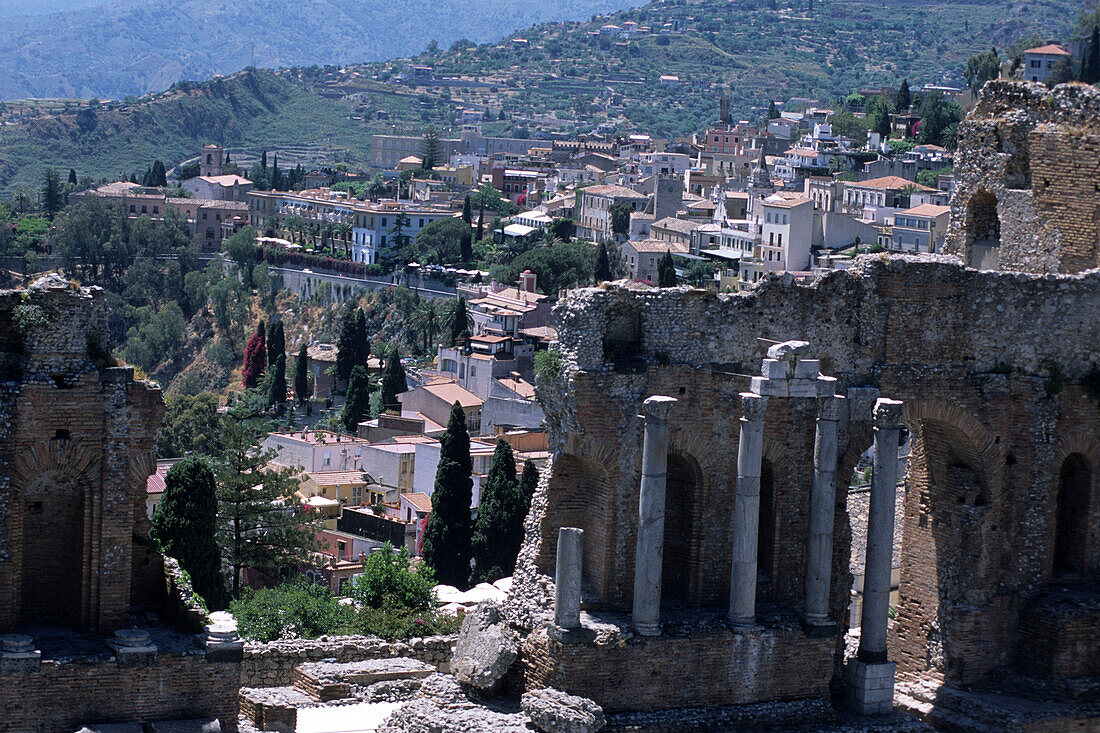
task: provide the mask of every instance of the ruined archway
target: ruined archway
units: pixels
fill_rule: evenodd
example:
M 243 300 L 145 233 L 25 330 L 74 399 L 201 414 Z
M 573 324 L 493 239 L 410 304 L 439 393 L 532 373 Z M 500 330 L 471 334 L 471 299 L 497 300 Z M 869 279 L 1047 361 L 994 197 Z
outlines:
M 78 483 L 59 475 L 46 475 L 40 477 L 23 490 L 19 498 L 22 513 L 21 620 L 26 623 L 59 625 L 76 627 L 81 625 L 85 560 L 85 491 Z
M 1087 459 L 1081 453 L 1072 453 L 1065 458 L 1059 471 L 1055 519 L 1055 538 L 1053 552 L 1053 571 L 1056 576 L 1071 576 L 1081 577 L 1087 575 L 1087 554 L 1090 507 L 1093 479 L 1092 469 Z
M 561 454 L 554 459 L 547 491 L 547 508 L 543 515 L 542 538 L 538 561 L 539 571 L 553 577 L 555 570 L 558 530 L 562 527 L 576 527 L 584 530 L 582 581 L 587 597 L 600 602 L 607 598 L 611 580 L 613 576 L 608 557 L 615 523 L 611 514 L 613 510 L 613 493 L 607 471 L 599 462 L 573 454 Z
M 967 203 L 964 217 L 963 230 L 965 249 L 968 253 L 967 265 L 977 269 L 988 270 L 997 269 L 999 264 L 999 250 L 1001 241 L 1000 220 L 998 214 L 996 196 L 986 191 L 979 191 L 973 195 Z
M 698 589 L 702 578 L 698 560 L 700 541 L 696 514 L 701 507 L 702 476 L 698 463 L 691 458 L 671 452 L 668 456 L 667 471 L 662 579 L 662 598 L 695 603 L 700 601 Z

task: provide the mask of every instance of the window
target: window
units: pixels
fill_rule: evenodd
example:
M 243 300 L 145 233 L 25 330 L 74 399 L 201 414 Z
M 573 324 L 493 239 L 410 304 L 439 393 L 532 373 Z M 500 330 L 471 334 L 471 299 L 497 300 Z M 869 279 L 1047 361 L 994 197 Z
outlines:
M 153 206 L 153 214 L 158 214 L 159 212 L 159 207 L 157 206 Z
M 141 209 L 141 213 L 147 213 L 147 206 L 143 205 Z
M 1033 68 L 1041 68 L 1041 61 L 1039 60 L 1031 60 L 1030 63 L 1030 67 Z
M 362 503 L 363 486 L 357 485 L 352 487 L 351 494 L 351 500 L 353 505 L 358 505 Z
M 322 465 L 327 466 L 331 465 L 331 455 L 330 451 L 324 451 L 322 457 Z

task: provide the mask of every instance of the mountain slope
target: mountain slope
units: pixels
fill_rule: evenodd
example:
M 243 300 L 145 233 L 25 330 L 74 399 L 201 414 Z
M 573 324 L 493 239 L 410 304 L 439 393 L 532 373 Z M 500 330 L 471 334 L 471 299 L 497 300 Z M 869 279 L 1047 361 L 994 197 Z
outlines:
M 150 3 L 146 0 L 117 0 L 108 5 L 80 8 L 97 0 L 54 0 L 47 7 L 66 6 L 77 9 L 5 19 L 4 43 L 0 45 L 0 100 L 33 97 L 119 98 L 162 89 L 181 79 L 201 79 L 220 73 L 231 73 L 252 64 L 272 68 L 378 60 L 418 52 L 434 39 L 444 47 L 463 37 L 479 42 L 493 40 L 517 28 L 549 20 L 581 18 L 638 4 L 638 0 L 463 0 L 265 0 L 179 0 L 169 3 Z M 15 4 L 2 4 L 0 12 L 17 13 Z

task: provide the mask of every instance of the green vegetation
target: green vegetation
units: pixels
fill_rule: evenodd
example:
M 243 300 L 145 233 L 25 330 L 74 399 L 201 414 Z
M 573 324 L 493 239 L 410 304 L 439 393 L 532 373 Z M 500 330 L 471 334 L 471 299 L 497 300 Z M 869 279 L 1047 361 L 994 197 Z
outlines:
M 557 379 L 560 376 L 562 368 L 562 360 L 559 352 L 551 349 L 536 352 L 534 360 L 534 369 L 536 380 L 540 382 Z
M 216 538 L 218 504 L 217 500 L 214 474 L 207 462 L 196 457 L 188 457 L 172 466 L 167 475 L 165 493 L 153 516 L 150 536 L 157 544 L 161 552 L 178 560 L 181 568 L 189 574 L 194 589 L 204 600 L 208 608 L 214 610 L 225 608 L 228 599 L 221 571 L 221 560 Z
M 389 543 L 385 543 L 381 551 L 374 552 L 369 555 L 363 569 L 363 573 L 357 578 L 350 591 L 350 597 L 367 607 L 378 609 L 388 609 L 416 611 L 428 610 L 438 605 L 432 590 L 436 583 L 430 568 L 423 565 L 414 570 L 410 567 L 412 562 L 409 552 L 405 547 L 396 552 Z
M 515 460 L 510 444 L 502 438 L 498 438 L 487 476 L 482 487 L 477 519 L 472 536 L 471 545 L 474 564 L 472 576 L 473 582 L 492 582 L 512 575 L 523 536 L 523 522 L 526 515 L 527 505 L 517 480 Z
M 422 543 L 422 556 L 425 564 L 433 569 L 440 583 L 466 589 L 470 575 L 471 545 L 472 530 L 470 512 L 472 493 L 470 442 L 464 411 L 456 401 L 451 411 L 446 431 L 441 438 L 440 455 L 432 498 L 433 510 L 429 517 Z

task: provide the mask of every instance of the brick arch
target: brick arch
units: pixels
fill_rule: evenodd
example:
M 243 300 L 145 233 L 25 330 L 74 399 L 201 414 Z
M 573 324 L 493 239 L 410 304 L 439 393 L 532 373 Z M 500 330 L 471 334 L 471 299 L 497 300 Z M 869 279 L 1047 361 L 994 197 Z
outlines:
M 616 521 L 613 515 L 615 494 L 607 464 L 577 453 L 563 453 L 554 457 L 547 482 L 547 505 L 542 519 L 540 548 L 537 561 L 539 571 L 553 577 L 555 572 L 558 530 L 562 527 L 577 527 L 584 530 L 582 578 L 586 599 L 595 605 L 607 600 L 614 578 L 614 570 L 611 566 Z M 608 452 L 603 450 L 603 457 L 608 457 Z
M 13 463 L 13 545 L 19 553 L 15 592 L 20 616 L 24 621 L 79 627 L 87 626 L 91 620 L 91 576 L 85 571 L 91 567 L 95 541 L 93 516 L 99 501 L 99 462 L 97 454 L 68 439 L 53 439 L 39 442 L 27 450 L 20 452 Z
M 1100 438 L 1092 430 L 1076 429 L 1059 437 L 1055 453 L 1053 484 L 1055 496 L 1051 506 L 1052 516 L 1050 537 L 1051 559 L 1051 572 L 1069 570 L 1075 574 L 1090 578 L 1100 575 L 1100 474 Z
M 912 450 L 906 474 L 900 597 L 896 629 L 901 668 L 907 671 L 938 670 L 951 682 L 970 682 L 1006 659 L 1007 649 L 991 653 L 968 642 L 976 616 L 971 610 L 993 603 L 992 592 L 1000 571 L 998 521 L 1004 502 L 1004 452 L 995 435 L 975 416 L 957 406 L 938 400 L 918 399 L 906 403 L 903 419 L 912 434 Z
M 704 543 L 705 539 L 701 517 L 708 506 L 706 473 L 699 460 L 692 454 L 672 445 L 668 453 L 666 488 L 665 519 L 663 547 L 662 597 L 697 604 L 701 603 L 707 586 Z

